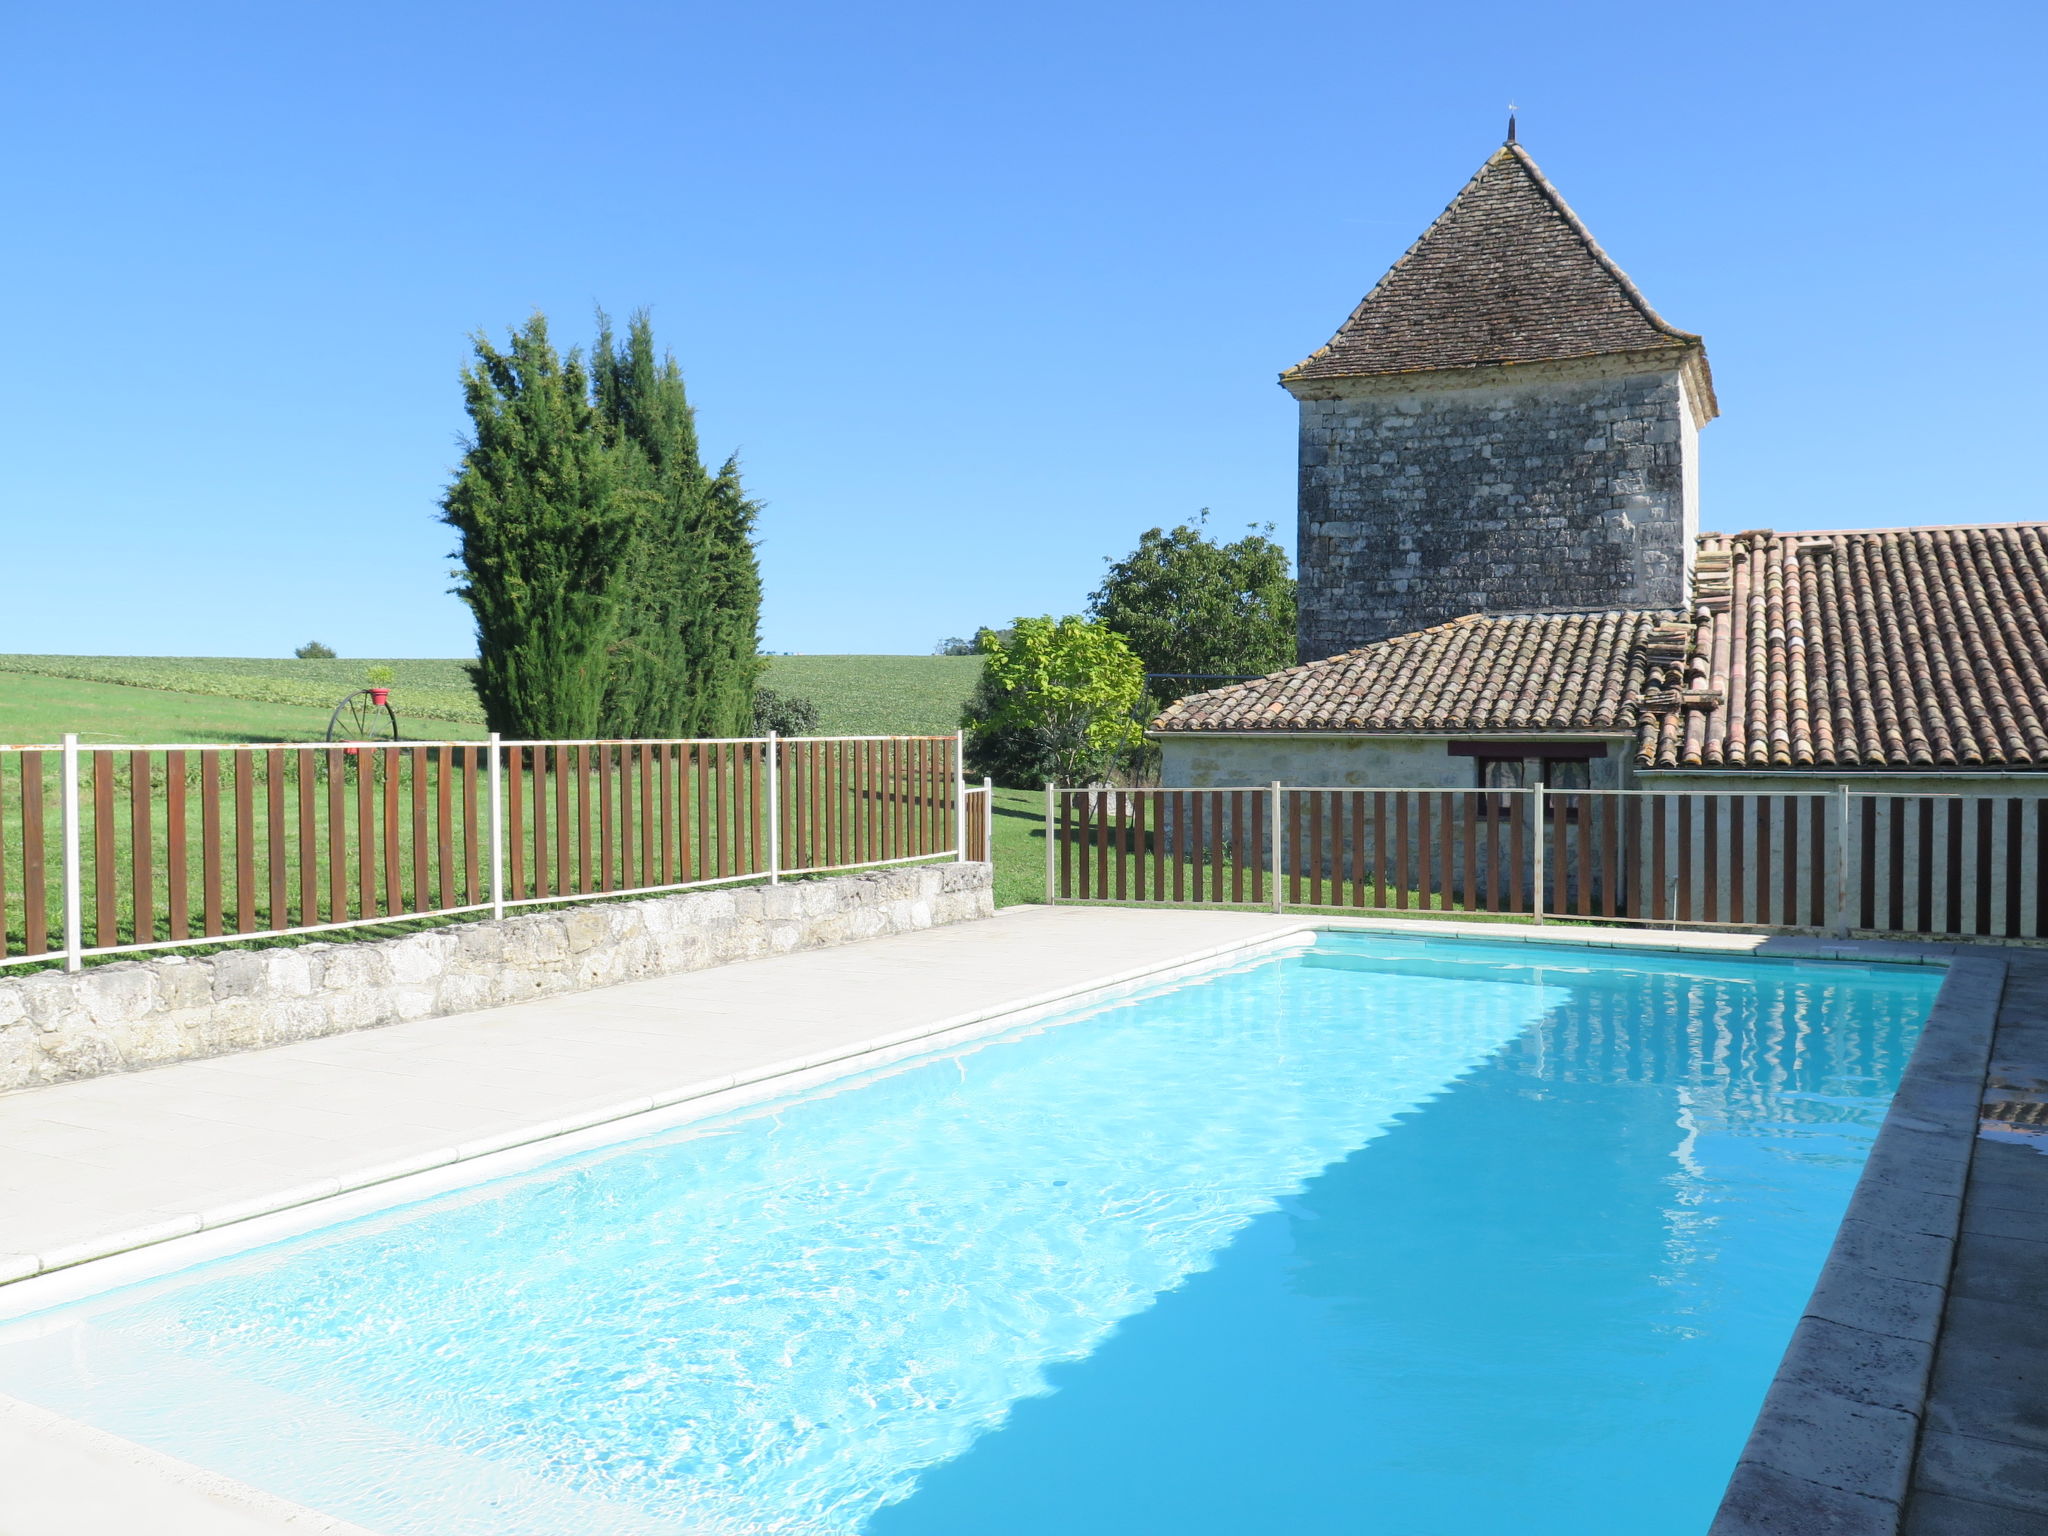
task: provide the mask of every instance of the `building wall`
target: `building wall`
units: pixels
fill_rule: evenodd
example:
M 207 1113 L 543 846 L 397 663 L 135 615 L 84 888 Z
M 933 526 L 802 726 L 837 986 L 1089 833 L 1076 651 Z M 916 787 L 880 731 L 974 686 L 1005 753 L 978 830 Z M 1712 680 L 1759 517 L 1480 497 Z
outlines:
M 1449 743 L 1470 737 L 1430 736 L 1332 736 L 1161 737 L 1161 784 L 1173 788 L 1254 786 L 1273 783 L 1316 787 L 1473 789 L 1477 785 L 1473 758 L 1449 754 Z M 1634 788 L 1630 741 L 1610 736 L 1607 756 L 1590 762 L 1593 788 Z M 1604 738 L 1582 733 L 1565 739 L 1581 741 Z
M 1388 378 L 1324 381 L 1301 387 L 1298 558 L 1300 578 L 1299 659 L 1313 660 L 1470 613 L 1613 607 L 1683 607 L 1697 522 L 1697 412 L 1682 368 L 1612 359 Z

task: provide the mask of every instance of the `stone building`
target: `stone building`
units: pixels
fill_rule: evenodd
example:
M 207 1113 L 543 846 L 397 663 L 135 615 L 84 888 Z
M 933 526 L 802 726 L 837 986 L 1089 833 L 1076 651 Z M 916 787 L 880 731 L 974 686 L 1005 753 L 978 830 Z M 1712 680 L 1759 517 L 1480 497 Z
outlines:
M 1280 376 L 1300 404 L 1300 658 L 1309 661 L 1473 613 L 1682 607 L 1697 519 L 1697 431 L 1718 412 L 1701 338 L 1669 326 L 1611 261 L 1517 143 L 1504 144 L 1358 306 L 1327 345 Z

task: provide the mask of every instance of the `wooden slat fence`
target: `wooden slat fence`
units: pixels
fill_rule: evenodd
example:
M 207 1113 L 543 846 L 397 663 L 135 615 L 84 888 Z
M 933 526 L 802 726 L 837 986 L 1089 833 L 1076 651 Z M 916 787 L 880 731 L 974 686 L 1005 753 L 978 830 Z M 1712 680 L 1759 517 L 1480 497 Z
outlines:
M 974 857 L 987 857 L 987 815 L 961 816 L 956 737 L 682 741 L 472 742 L 76 748 L 76 826 L 67 840 L 64 748 L 0 748 L 0 964 L 279 934 L 959 856 L 964 828 Z M 76 850 L 76 882 L 66 883 L 67 846 Z
M 1838 789 L 1782 793 L 1298 788 L 1246 786 L 1208 789 L 1057 789 L 1048 793 L 1047 894 L 1054 901 L 1461 913 L 1679 926 L 2038 939 L 2048 937 L 2048 851 L 2041 796 L 1996 793 L 1906 796 Z

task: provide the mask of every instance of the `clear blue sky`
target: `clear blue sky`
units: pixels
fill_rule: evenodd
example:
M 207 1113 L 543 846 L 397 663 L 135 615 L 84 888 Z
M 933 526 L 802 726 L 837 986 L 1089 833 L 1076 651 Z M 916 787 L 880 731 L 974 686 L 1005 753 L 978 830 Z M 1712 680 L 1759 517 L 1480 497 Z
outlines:
M 0 650 L 279 655 L 312 636 L 354 655 L 466 655 L 471 639 L 434 511 L 464 429 L 455 382 L 469 333 L 547 310 L 565 340 L 587 336 L 591 307 L 648 307 L 687 371 L 709 451 L 739 450 L 764 512 L 765 646 L 794 651 L 909 651 L 1021 612 L 1070 611 L 1143 529 L 1213 506 L 1218 527 L 1293 520 L 1293 408 L 1273 376 L 1319 344 L 1496 144 L 1510 97 L 1533 155 L 1668 320 L 1706 335 L 1725 413 L 1703 438 L 1709 527 L 1850 526 L 2043 518 L 2042 73 L 2048 30 L 2040 4 L 1541 4 L 947 3 L 558 4 L 361 0 L 342 6 L 188 3 L 18 6 L 7 24 L 7 341 L 0 483 Z

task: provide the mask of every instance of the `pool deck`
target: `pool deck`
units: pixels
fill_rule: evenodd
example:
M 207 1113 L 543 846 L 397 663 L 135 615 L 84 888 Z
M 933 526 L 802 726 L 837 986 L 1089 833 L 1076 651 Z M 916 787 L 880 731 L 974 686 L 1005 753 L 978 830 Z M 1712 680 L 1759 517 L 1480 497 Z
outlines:
M 1915 1342 L 1925 1397 L 1905 1429 L 1852 1415 L 1849 1433 L 1887 1435 L 1895 1484 L 1885 1519 L 1827 1530 L 1902 1530 L 1913 1536 L 2048 1536 L 2048 1154 L 2048 976 L 2048 951 L 1755 939 L 1751 936 L 1413 921 L 1345 922 L 1278 914 L 1067 907 L 1013 909 L 994 919 L 0 1096 L 0 1316 L 14 1299 L 201 1242 L 237 1243 L 268 1221 L 339 1219 L 330 1196 L 367 1200 L 440 1176 L 456 1183 L 508 1156 L 562 1149 L 655 1110 L 683 1115 L 739 1093 L 760 1097 L 849 1069 L 857 1060 L 914 1054 L 990 1020 L 1324 925 L 1637 947 L 1909 959 L 1948 953 L 2010 959 L 1993 1056 L 1994 1137 L 1975 1139 L 1954 1265 L 1935 1343 Z M 252 1493 L 239 1505 L 234 1485 L 0 1398 L 0 1482 L 13 1496 L 0 1524 L 7 1536 L 197 1536 L 203 1532 L 350 1532 L 354 1528 Z M 1833 1495 L 1843 1485 L 1823 1468 L 1808 1491 Z M 1876 1498 L 1836 1501 L 1875 1518 Z M 1742 1530 L 1820 1530 L 1765 1521 Z
M 1904 1536 L 2048 1536 L 2048 954 L 2018 949 L 2006 951 L 2011 961 L 1993 1042 L 1980 1133 L 1974 1141 L 1948 1295 L 1937 1340 L 1904 1522 Z

